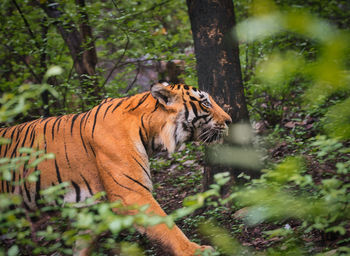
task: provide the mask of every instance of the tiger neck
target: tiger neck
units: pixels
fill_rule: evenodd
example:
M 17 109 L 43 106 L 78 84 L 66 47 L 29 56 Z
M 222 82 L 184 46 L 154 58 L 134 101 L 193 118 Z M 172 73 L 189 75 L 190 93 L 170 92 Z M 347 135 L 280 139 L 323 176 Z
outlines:
M 155 111 L 146 110 L 152 114 L 141 113 L 140 118 L 140 124 L 138 132 L 139 138 L 148 156 L 150 156 L 155 153 L 163 151 L 168 151 L 168 153 L 173 153 L 179 146 L 176 139 L 176 120 L 177 118 L 174 114 L 168 113 L 161 107 Z
M 124 109 L 124 113 L 127 113 L 135 117 L 139 120 L 138 130 L 132 130 L 132 136 L 138 136 L 139 138 L 137 145 L 138 151 L 141 153 L 145 153 L 149 156 L 157 152 L 166 150 L 169 153 L 173 153 L 178 147 L 182 145 L 185 140 L 183 137 L 182 124 L 184 118 L 184 113 L 177 113 L 168 109 L 162 105 L 155 99 L 148 92 L 147 92 L 133 96 L 131 99 L 137 104 L 133 107 L 126 107 L 126 112 Z
M 183 130 L 181 115 L 181 112 L 179 115 L 169 118 L 168 113 L 159 113 L 165 115 L 163 116 L 154 117 L 154 122 L 150 122 L 148 133 L 150 135 L 148 139 L 141 135 L 141 134 L 145 134 L 140 130 L 140 138 L 149 156 L 157 152 L 166 151 L 171 154 L 177 150 L 184 142 L 188 140 L 189 135 L 188 137 Z

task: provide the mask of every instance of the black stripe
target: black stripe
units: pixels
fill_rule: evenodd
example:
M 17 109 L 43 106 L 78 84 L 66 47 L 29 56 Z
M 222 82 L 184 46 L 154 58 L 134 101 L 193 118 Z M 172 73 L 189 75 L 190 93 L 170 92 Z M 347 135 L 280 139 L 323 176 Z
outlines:
M 93 110 L 91 110 L 87 112 L 87 116 L 85 120 L 84 127 L 85 128 L 87 123 L 87 119 L 88 120 L 90 115 L 92 111 Z
M 185 112 L 185 119 L 188 120 L 189 114 L 188 108 L 186 102 L 184 102 Z
M 145 114 L 142 114 L 141 119 L 141 125 L 147 138 L 148 138 L 147 128 L 146 130 L 144 123 L 143 118 Z
M 6 144 L 4 155 L 5 157 L 7 155 L 7 151 L 11 148 L 13 140 L 12 141 L 14 133 L 16 129 L 16 128 L 15 126 L 10 136 L 10 143 Z
M 33 134 L 35 129 L 33 129 L 37 126 L 35 125 L 33 125 L 33 128 L 31 125 L 32 129 L 32 130 L 30 134 L 30 138 L 32 141 Z
M 71 168 L 70 161 L 68 157 L 67 151 L 67 147 L 65 139 L 65 136 L 64 139 L 64 146 L 65 156 L 67 163 L 69 167 L 70 168 Z
M 51 130 L 52 136 L 52 140 L 54 140 L 54 131 L 56 123 L 58 122 L 61 117 L 56 117 L 56 119 L 52 126 L 52 132 Z
M 161 130 L 163 130 L 163 129 L 167 123 L 165 122 L 164 122 L 161 127 Z
M 114 108 L 113 107 L 112 113 L 125 101 L 125 99 L 121 99 Z
M 56 133 L 60 132 L 59 131 L 60 125 L 63 118 L 60 118 L 58 123 L 57 124 L 57 128 Z M 63 117 L 63 116 L 62 115 L 62 117 Z
M 178 91 L 181 87 L 181 85 L 179 83 L 177 86 Z
M 194 103 L 190 101 L 191 102 L 189 102 L 191 106 L 196 117 L 198 116 L 197 108 Z
M 14 132 L 16 131 L 17 127 L 18 126 L 15 126 L 10 136 L 11 142 L 13 140 Z
M 174 131 L 173 136 L 175 139 L 175 144 L 177 145 L 178 144 L 178 140 L 177 131 L 179 126 L 177 122 L 176 127 Z
M 96 157 L 96 155 L 95 151 L 90 143 L 88 143 L 91 150 L 94 156 Z
M 147 151 L 148 147 L 147 147 L 146 143 L 142 134 L 141 128 L 139 128 L 139 135 L 142 143 L 146 151 Z
M 10 157 L 10 158 L 14 158 L 12 157 L 16 156 L 17 150 L 18 144 L 19 146 L 20 139 L 16 144 L 14 148 Z
M 30 148 L 32 148 L 35 138 L 35 133 L 36 135 L 35 131 L 35 127 L 33 127 L 32 130 L 30 137 L 31 139 Z
M 160 104 L 158 100 L 157 100 L 155 104 L 155 108 L 154 109 L 151 113 L 155 112 L 158 108 Z
M 189 98 L 190 96 L 190 100 L 195 101 L 200 101 L 198 99 L 190 95 Z
M 22 125 L 17 125 L 16 128 L 17 132 L 16 135 L 16 139 L 13 140 L 17 142 L 19 140 L 20 136 L 19 137 L 20 133 L 21 129 L 20 130 L 21 126 Z
M 144 95 L 143 96 L 135 107 L 129 110 L 129 111 L 133 111 L 141 105 L 147 98 L 150 94 L 151 93 L 147 93 Z
M 31 202 L 31 196 L 28 189 L 26 185 L 26 181 L 24 181 L 24 188 L 26 193 L 27 199 L 28 197 L 29 202 Z
M 4 137 L 6 134 L 8 130 L 8 128 L 0 128 L 1 129 L 3 130 L 0 132 L 3 132 L 2 136 L 1 134 L 0 137 Z
M 97 119 L 97 116 L 100 109 L 102 105 L 103 104 L 100 104 L 97 109 L 94 117 L 94 121 L 92 131 L 92 139 L 94 136 L 94 132 Z
M 206 120 L 204 124 L 208 124 L 213 118 L 211 115 L 210 118 L 207 120 Z M 209 115 L 208 114 L 208 116 L 209 116 Z M 205 118 L 206 118 L 206 117 L 205 116 Z
M 107 108 L 104 114 L 103 119 L 104 119 L 109 109 L 113 104 L 110 104 Z
M 73 181 L 71 181 L 72 184 L 75 190 L 76 194 L 76 202 L 79 202 L 80 200 L 81 195 L 80 194 L 80 188 L 78 184 L 77 184 Z
M 50 119 L 45 122 L 43 132 L 45 138 L 46 136 L 46 130 L 48 122 L 52 119 Z
M 117 182 L 111 173 L 107 170 L 106 171 L 110 176 L 116 184 L 128 190 L 138 193 L 138 192 L 121 184 Z
M 85 118 L 87 113 L 84 113 L 84 114 L 80 121 L 80 137 L 84 148 L 86 153 L 88 153 L 83 137 L 82 132 L 82 125 L 83 121 Z
M 151 143 L 151 147 L 153 152 L 155 151 L 155 137 L 152 137 Z
M 199 105 L 202 110 L 203 111 L 207 113 L 210 112 L 208 110 L 203 107 L 201 103 L 199 103 Z
M 129 108 L 133 102 L 133 100 L 131 99 L 129 104 L 125 107 L 125 109 Z
M 29 125 L 26 129 L 25 135 L 23 141 L 21 145 L 21 149 L 23 147 L 27 138 L 29 130 L 32 125 L 33 124 Z
M 85 178 L 81 173 L 80 175 L 82 178 L 86 186 L 87 187 L 90 194 L 92 197 L 93 194 L 92 190 L 89 184 Z
M 40 124 L 41 123 L 45 120 L 49 118 L 52 118 L 50 117 L 45 117 L 41 119 L 38 120 L 40 120 Z
M 132 157 L 143 170 L 145 172 L 149 179 L 151 179 L 150 175 L 149 174 L 142 164 L 133 156 Z
M 57 179 L 59 183 L 62 183 L 62 181 L 59 169 L 56 158 L 55 161 L 55 166 Z
M 194 126 L 196 122 L 200 120 L 200 119 L 204 119 L 205 120 L 209 115 L 210 117 L 209 113 L 208 115 L 204 115 L 196 117 L 192 120 L 192 125 Z M 205 123 L 206 125 L 210 120 Z
M 36 187 L 35 200 L 36 204 L 38 205 L 38 201 L 40 198 L 41 181 L 41 173 L 39 173 L 39 176 L 38 174 L 36 184 L 35 189 Z M 37 167 L 36 167 L 34 171 L 37 171 Z
M 136 183 L 146 189 L 146 190 L 150 192 L 150 189 L 148 188 L 140 182 L 136 180 L 125 174 L 123 175 Z
M 73 132 L 74 122 L 75 122 L 77 118 L 80 114 L 75 114 L 72 119 L 71 126 L 71 130 L 70 128 L 71 132 L 71 136 Z

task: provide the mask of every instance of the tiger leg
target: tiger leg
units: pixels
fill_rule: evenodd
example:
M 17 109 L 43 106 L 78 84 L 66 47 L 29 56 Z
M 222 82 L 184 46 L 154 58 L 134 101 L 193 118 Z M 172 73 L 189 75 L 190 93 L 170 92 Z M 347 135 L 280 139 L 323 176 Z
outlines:
M 180 256 L 189 256 L 194 254 L 197 249 L 203 249 L 206 247 L 202 247 L 190 241 L 180 229 L 175 225 L 171 229 L 165 224 L 159 224 L 157 225 L 145 228 L 141 227 L 137 229 L 142 232 L 145 232 L 150 239 L 155 240 L 159 242 L 173 253 L 173 255 Z M 159 205 L 150 193 L 139 193 L 130 195 L 130 191 L 128 194 L 121 195 L 124 199 L 124 203 L 127 205 L 132 205 L 136 204 L 140 205 L 149 205 L 149 207 L 146 212 L 146 213 L 151 215 L 166 216 L 166 214 Z M 113 196 L 109 199 L 112 201 L 114 200 Z
M 146 213 L 162 216 L 167 216 L 153 197 L 150 191 L 137 183 L 139 182 L 133 182 L 121 175 L 122 171 L 119 166 L 119 171 L 115 169 L 113 173 L 107 170 L 100 170 L 100 176 L 107 194 L 109 201 L 122 200 L 125 205 L 149 205 Z M 192 256 L 197 249 L 204 249 L 208 247 L 198 245 L 190 241 L 179 228 L 175 225 L 171 228 L 164 224 L 160 224 L 143 229 L 149 238 L 159 241 L 164 247 L 169 248 L 173 255 L 178 256 Z M 108 161 L 104 161 L 104 163 L 108 163 Z

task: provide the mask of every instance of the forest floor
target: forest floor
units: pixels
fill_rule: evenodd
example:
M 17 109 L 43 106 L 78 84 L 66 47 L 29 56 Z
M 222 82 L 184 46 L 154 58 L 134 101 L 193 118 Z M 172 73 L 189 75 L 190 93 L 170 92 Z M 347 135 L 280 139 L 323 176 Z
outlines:
M 241 216 L 244 215 L 245 208 L 241 209 L 233 204 L 216 207 L 208 207 L 200 209 L 188 216 L 178 220 L 176 223 L 179 227 L 191 240 L 200 244 L 210 244 L 209 239 L 199 232 L 199 225 L 209 219 L 224 229 L 245 248 L 250 251 L 261 252 L 278 244 L 282 240 L 278 237 L 272 238 L 265 233 L 267 231 L 282 228 L 296 230 L 302 225 L 302 222 L 296 219 L 289 219 L 283 222 L 273 224 L 269 223 L 264 223 L 256 225 L 248 225 Z M 183 151 L 175 154 L 171 156 L 163 155 L 151 161 L 152 177 L 154 185 L 154 193 L 156 199 L 167 213 L 170 213 L 177 209 L 182 207 L 183 202 L 186 197 L 203 191 L 202 183 L 204 168 L 204 155 L 202 146 L 192 144 Z M 334 173 L 335 168 L 332 159 L 321 163 L 315 159 L 314 154 L 310 153 L 311 147 L 307 149 L 303 149 L 303 141 L 313 136 L 311 131 L 312 121 L 306 121 L 302 122 L 286 122 L 281 130 L 280 128 L 278 139 L 274 138 L 272 142 L 269 137 L 257 136 L 262 138 L 265 153 L 270 165 L 279 161 L 289 156 L 302 154 L 306 161 L 307 173 L 310 174 L 316 184 L 322 183 L 322 179 L 330 178 Z M 312 244 L 309 250 L 310 254 L 314 254 L 335 247 L 337 242 L 344 238 L 344 236 L 334 236 L 317 231 L 313 231 L 302 237 L 304 243 L 308 243 Z M 161 256 L 166 255 L 160 247 L 149 242 L 146 238 L 142 238 L 141 246 L 149 256 Z M 291 142 L 291 130 L 297 130 L 302 136 L 295 136 Z M 262 135 L 265 131 L 257 131 Z
M 187 197 L 203 191 L 203 186 L 202 181 L 204 169 L 204 154 L 202 149 L 196 149 L 196 145 L 192 145 L 191 148 L 177 154 L 175 158 L 163 155 L 162 158 L 158 158 L 153 167 L 152 171 L 155 193 L 155 198 L 166 212 L 170 213 L 177 209 L 181 208 L 184 200 Z M 246 226 L 240 216 L 245 209 L 239 209 L 229 204 L 225 206 L 215 207 L 206 207 L 198 210 L 192 214 L 175 222 L 183 232 L 193 241 L 203 245 L 210 244 L 209 239 L 200 233 L 198 226 L 208 220 L 213 221 L 226 230 L 244 246 L 248 248 L 253 248 L 256 250 L 263 250 L 278 242 L 277 238 L 268 239 L 263 232 L 276 228 L 276 226 L 269 224 L 264 224 L 253 226 Z M 164 256 L 164 252 L 160 246 L 145 244 L 145 247 L 147 255 Z M 300 223 L 287 222 L 292 227 Z

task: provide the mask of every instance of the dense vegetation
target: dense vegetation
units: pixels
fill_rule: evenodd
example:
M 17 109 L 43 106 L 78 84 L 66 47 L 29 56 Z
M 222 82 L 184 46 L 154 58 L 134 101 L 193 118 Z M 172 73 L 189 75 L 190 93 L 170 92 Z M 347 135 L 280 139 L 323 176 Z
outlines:
M 123 255 L 163 255 L 159 248 L 153 246 L 141 235 L 135 233 L 133 224 L 150 225 L 164 221 L 170 225 L 177 217 L 179 226 L 196 242 L 213 245 L 217 250 L 202 255 L 345 255 L 350 253 L 349 199 L 350 179 L 350 103 L 349 46 L 350 4 L 346 1 L 260 1 L 234 0 L 238 22 L 237 35 L 240 42 L 240 56 L 245 89 L 253 131 L 248 127 L 239 125 L 232 128 L 226 145 L 208 149 L 207 153 L 214 150 L 220 154 L 213 159 L 223 164 L 242 167 L 248 171 L 239 176 L 243 181 L 227 195 L 220 195 L 220 187 L 230 179 L 227 174 L 217 175 L 217 184 L 204 193 L 201 187 L 204 153 L 204 148 L 191 144 L 183 151 L 172 156 L 159 156 L 152 160 L 156 198 L 168 213 L 173 212 L 168 219 L 150 218 L 141 212 L 134 216 L 115 215 L 112 211 L 113 207 L 124 207 L 117 203 L 101 203 L 88 207 L 77 207 L 66 204 L 62 207 L 46 206 L 35 212 L 30 212 L 21 207 L 21 197 L 13 195 L 0 194 L 0 255 L 49 255 L 54 253 L 71 254 L 74 241 L 100 236 L 93 251 L 97 255 L 111 253 Z M 65 1 L 59 7 L 62 13 L 56 18 L 50 18 L 42 6 L 47 1 L 5 0 L 1 2 L 0 73 L 1 99 L 0 120 L 6 126 L 49 114 L 54 115 L 86 110 L 107 96 L 117 97 L 134 93 L 143 88 L 145 79 L 147 83 L 169 76 L 169 70 L 156 68 L 171 60 L 182 60 L 184 64 L 178 78 L 190 84 L 196 84 L 195 62 L 185 1 L 80 1 L 87 5 L 78 5 L 79 1 Z M 87 73 L 81 80 L 74 55 L 59 31 L 60 24 L 69 31 L 82 28 L 78 26 L 87 21 L 93 33 L 84 38 L 87 49 L 96 51 L 95 74 Z M 34 156 L 40 161 L 54 157 L 28 148 L 22 150 L 23 156 L 10 160 L 1 158 L 1 181 L 11 180 L 10 172 Z M 41 192 L 45 202 L 59 201 L 66 184 L 62 184 Z M 157 76 L 145 78 L 144 70 L 152 70 Z M 184 208 L 175 211 L 185 197 Z M 87 200 L 86 206 L 103 195 Z M 258 178 L 250 178 L 257 173 L 262 175 Z M 35 181 L 35 174 L 27 179 Z M 94 233 L 83 232 L 89 229 Z

